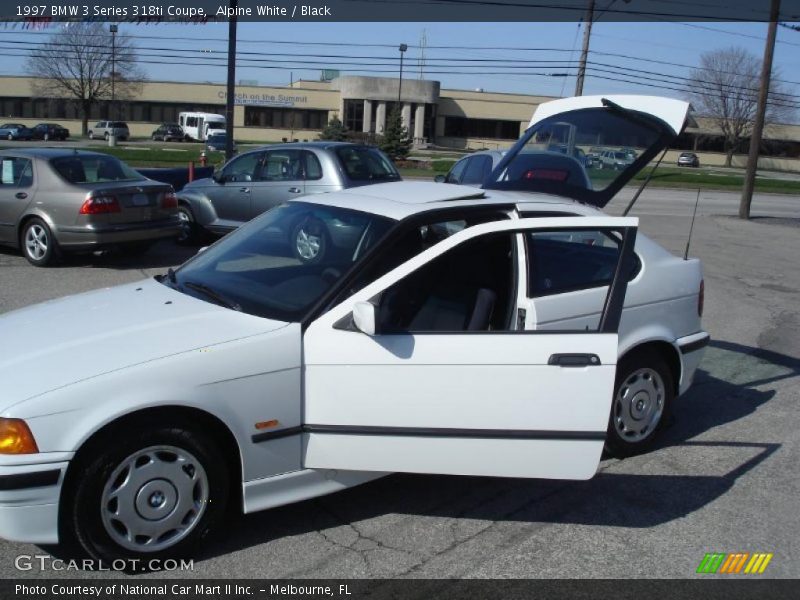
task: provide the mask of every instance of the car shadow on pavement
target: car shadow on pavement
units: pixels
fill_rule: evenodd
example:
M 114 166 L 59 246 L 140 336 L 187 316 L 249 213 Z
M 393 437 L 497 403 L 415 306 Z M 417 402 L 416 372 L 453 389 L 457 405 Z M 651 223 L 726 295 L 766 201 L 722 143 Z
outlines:
M 586 482 L 427 475 L 397 474 L 332 495 L 243 517 L 231 526 L 225 539 L 207 548 L 199 561 L 283 538 L 317 532 L 326 544 L 358 547 L 357 543 L 365 538 L 391 549 L 396 542 L 387 528 L 386 539 L 380 533 L 382 526 L 371 527 L 369 520 L 391 514 L 467 520 L 488 522 L 486 528 L 501 521 L 528 524 L 562 523 L 614 527 L 643 528 L 657 526 L 700 510 L 728 492 L 738 479 L 759 466 L 781 448 L 780 444 L 755 441 L 724 441 L 726 425 L 747 417 L 775 396 L 775 390 L 763 386 L 800 375 L 800 360 L 787 355 L 717 340 L 711 344 L 691 390 L 675 404 L 674 417 L 651 453 L 621 461 L 613 459 L 602 461 L 598 474 Z M 693 439 L 715 428 L 723 442 Z M 414 553 L 413 544 L 400 550 Z M 659 453 L 666 454 L 666 460 L 659 460 Z M 349 529 L 352 535 L 337 533 Z
M 61 267 L 87 267 L 120 270 L 163 269 L 180 265 L 198 252 L 199 247 L 189 246 L 181 246 L 171 241 L 164 241 L 156 244 L 146 252 L 137 255 L 121 250 L 111 250 L 102 252 L 65 254 L 62 259 Z

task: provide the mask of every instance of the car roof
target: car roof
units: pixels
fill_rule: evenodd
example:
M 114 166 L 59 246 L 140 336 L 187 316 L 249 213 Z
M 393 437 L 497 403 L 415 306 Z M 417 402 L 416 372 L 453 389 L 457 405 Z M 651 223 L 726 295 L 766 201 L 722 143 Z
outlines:
M 525 204 L 528 210 L 552 210 L 584 214 L 603 214 L 590 207 L 585 207 L 576 201 L 558 196 L 540 193 L 509 191 L 485 190 L 474 187 L 443 183 L 412 181 L 402 181 L 362 186 L 335 192 L 305 196 L 292 201 L 332 206 L 376 214 L 397 220 L 401 220 L 415 214 L 438 209 L 471 206 L 516 205 Z

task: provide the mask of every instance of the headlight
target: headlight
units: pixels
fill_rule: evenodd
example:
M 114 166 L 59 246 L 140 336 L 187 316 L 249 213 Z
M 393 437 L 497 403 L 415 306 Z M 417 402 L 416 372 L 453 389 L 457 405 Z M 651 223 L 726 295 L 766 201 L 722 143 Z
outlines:
M 39 452 L 37 445 L 31 432 L 26 423 L 22 419 L 0 418 L 0 454 L 33 454 Z

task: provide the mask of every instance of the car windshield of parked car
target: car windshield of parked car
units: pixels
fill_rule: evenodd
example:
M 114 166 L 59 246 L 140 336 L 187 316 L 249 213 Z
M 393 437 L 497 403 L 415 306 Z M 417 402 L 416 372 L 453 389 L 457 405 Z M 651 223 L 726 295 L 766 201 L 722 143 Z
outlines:
M 386 181 L 399 180 L 400 176 L 389 158 L 376 149 L 367 147 L 354 147 L 344 146 L 336 148 L 335 152 L 349 179 L 353 181 Z
M 556 193 L 567 193 L 569 187 L 583 188 L 587 177 L 592 191 L 604 190 L 618 180 L 622 181 L 632 176 L 635 159 L 659 144 L 663 134 L 654 120 L 647 115 L 629 115 L 604 108 L 590 108 L 566 112 L 543 120 L 527 130 L 510 154 L 514 156 L 501 172 L 493 174 L 493 181 L 515 189 Z M 588 152 L 588 158 L 581 160 L 579 151 Z M 557 147 L 560 152 L 552 151 Z
M 161 282 L 197 298 L 261 317 L 296 323 L 372 248 L 381 240 L 395 222 L 387 218 L 363 212 L 309 203 L 291 202 L 272 209 L 242 227 L 199 255 L 176 271 L 173 278 L 163 277 Z
M 139 181 L 147 179 L 116 158 L 104 155 L 75 155 L 51 159 L 51 166 L 67 181 L 74 184 L 85 184 L 120 181 Z

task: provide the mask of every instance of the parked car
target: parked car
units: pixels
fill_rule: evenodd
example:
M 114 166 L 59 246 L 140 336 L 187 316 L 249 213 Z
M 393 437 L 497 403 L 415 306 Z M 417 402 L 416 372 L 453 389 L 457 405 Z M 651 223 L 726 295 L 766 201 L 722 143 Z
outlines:
M 68 129 L 57 124 L 51 123 L 40 123 L 33 127 L 32 132 L 32 139 L 47 141 L 56 140 L 64 141 L 69 137 L 70 133 Z
M 188 139 L 181 126 L 176 123 L 163 123 L 155 130 L 154 130 L 151 136 L 152 140 L 157 141 L 184 141 Z
M 113 135 L 119 140 L 127 140 L 131 137 L 127 123 L 120 121 L 101 121 L 96 123 L 93 127 L 89 128 L 87 135 L 89 139 L 101 138 L 108 140 L 111 135 Z
M 422 182 L 395 182 L 292 199 L 272 209 L 159 278 L 52 301 L 0 316 L 1 472 L 10 484 L 0 488 L 0 536 L 43 545 L 77 540 L 91 557 L 106 561 L 191 552 L 214 530 L 226 527 L 230 507 L 248 513 L 337 491 L 395 471 L 584 480 L 595 474 L 604 446 L 621 456 L 648 449 L 677 396 L 688 390 L 710 336 L 702 328 L 703 285 L 700 261 L 674 256 L 637 230 L 637 219 L 605 216 L 600 210 L 634 174 L 625 170 L 601 189 L 583 190 L 555 177 L 529 178 L 513 163 L 535 133 L 545 131 L 555 117 L 644 141 L 646 156 L 654 155 L 679 134 L 688 105 L 675 100 L 628 97 L 564 99 L 540 106 L 525 137 L 500 162 L 487 189 Z M 316 240 L 318 260 L 302 261 L 297 251 Z
M 686 166 L 697 168 L 701 165 L 700 164 L 699 157 L 694 153 L 688 152 L 682 152 L 679 156 L 677 160 L 677 167 Z
M 523 163 L 527 167 L 528 177 L 548 175 L 554 168 L 567 174 L 567 179 L 574 185 L 590 189 L 591 182 L 586 172 L 584 156 L 578 153 L 579 158 L 567 156 L 565 152 L 546 150 L 527 150 L 517 158 L 517 165 L 521 170 Z M 474 153 L 458 161 L 446 175 L 437 175 L 433 181 L 479 187 L 483 186 L 493 171 L 507 153 L 507 150 L 487 150 Z
M 227 133 L 213 133 L 207 137 L 205 147 L 205 152 L 225 152 L 227 141 Z M 234 153 L 237 151 L 237 146 L 234 139 L 233 146 Z
M 390 159 L 377 148 L 341 142 L 306 142 L 274 145 L 242 153 L 228 162 L 211 178 L 195 180 L 184 187 L 178 194 L 180 215 L 185 227 L 180 243 L 194 243 L 207 232 L 224 235 L 265 211 L 294 197 L 401 179 Z
M 599 162 L 595 161 L 594 164 L 596 168 L 603 169 L 626 170 L 634 161 L 627 152 L 610 150 L 606 150 L 600 153 Z
M 15 140 L 28 140 L 32 139 L 33 133 L 31 129 L 24 125 L 16 123 L 8 123 L 0 126 L 0 138 L 4 138 L 10 141 Z
M 24 151 L 10 150 L 0 152 L 2 183 L 0 187 L 0 243 L 20 248 L 26 259 L 35 266 L 49 266 L 55 264 L 64 252 L 95 250 L 111 247 L 121 247 L 131 252 L 144 252 L 159 239 L 176 237 L 180 231 L 180 222 L 177 215 L 177 201 L 171 186 L 147 179 L 114 157 L 104 154 L 77 150 L 35 148 Z

